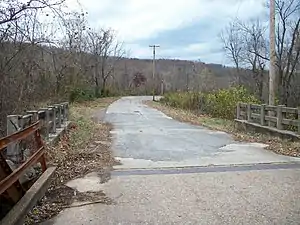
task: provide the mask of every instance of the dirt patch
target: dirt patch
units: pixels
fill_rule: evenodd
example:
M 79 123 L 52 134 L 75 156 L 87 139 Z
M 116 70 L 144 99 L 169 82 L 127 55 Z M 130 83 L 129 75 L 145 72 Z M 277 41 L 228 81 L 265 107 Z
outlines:
M 65 185 L 69 181 L 74 179 L 83 177 L 87 174 L 93 172 L 97 172 L 104 183 L 110 178 L 109 173 L 113 165 L 119 164 L 115 160 L 110 149 L 111 143 L 110 131 L 112 128 L 110 124 L 104 122 L 99 119 L 93 121 L 93 115 L 97 110 L 102 111 L 112 102 L 117 99 L 111 98 L 109 99 L 101 99 L 96 101 L 85 103 L 71 105 L 71 120 L 74 121 L 70 129 L 61 139 L 57 146 L 48 147 L 47 152 L 47 156 L 50 164 L 56 166 L 57 169 L 52 180 L 51 184 L 42 200 L 35 206 L 27 216 L 25 222 L 26 225 L 37 224 L 50 219 L 64 209 L 74 205 L 89 204 L 92 202 L 107 204 L 113 204 L 112 200 L 105 196 L 104 192 L 91 192 L 81 193 Z
M 213 118 L 206 115 L 202 115 L 195 112 L 190 111 L 171 107 L 159 102 L 145 101 L 144 103 L 151 107 L 152 107 L 161 111 L 167 115 L 179 121 L 184 122 L 191 123 L 191 124 L 204 126 L 214 130 L 218 130 L 232 134 L 233 138 L 237 141 L 248 142 L 256 142 L 263 143 L 269 145 L 267 149 L 279 154 L 296 157 L 300 157 L 300 142 L 295 142 L 287 140 L 283 140 L 279 138 L 264 134 L 252 132 L 241 131 L 236 129 L 234 121 L 227 120 L 218 118 Z

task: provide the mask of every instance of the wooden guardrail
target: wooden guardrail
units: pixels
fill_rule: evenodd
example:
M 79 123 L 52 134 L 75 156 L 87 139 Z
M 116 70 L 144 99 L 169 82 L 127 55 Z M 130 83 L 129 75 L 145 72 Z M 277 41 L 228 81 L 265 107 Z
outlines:
M 276 127 L 279 130 L 286 130 L 293 131 L 300 134 L 300 108 L 296 108 L 286 107 L 284 105 L 272 106 L 264 104 L 260 105 L 247 103 L 237 103 L 237 120 L 245 120 L 249 122 L 258 124 L 262 126 Z
M 55 134 L 57 129 L 62 128 L 62 124 L 64 124 L 68 119 L 69 109 L 68 104 L 67 102 L 58 104 L 51 106 L 34 111 L 29 111 L 24 115 L 7 115 L 7 135 L 10 135 L 14 133 L 24 129 L 32 124 L 37 121 L 41 122 L 40 123 L 40 132 L 42 136 L 46 141 L 50 139 Z M 17 142 L 7 146 L 7 150 L 5 152 L 6 157 L 14 163 L 18 163 L 22 161 L 24 157 L 24 151 L 22 151 L 22 142 Z
M 33 166 L 37 163 L 40 162 L 43 173 L 46 169 L 46 164 L 44 154 L 45 154 L 44 145 L 40 135 L 40 126 L 39 122 L 36 122 L 24 129 L 1 139 L 0 140 L 0 195 L 4 194 L 5 197 L 15 203 L 20 200 L 26 191 L 26 188 L 21 184 L 19 180 L 26 170 Z M 35 142 L 30 149 L 31 154 L 27 160 L 19 164 L 19 166 L 14 170 L 10 167 L 2 153 L 4 149 L 10 145 L 29 138 L 31 141 Z
M 22 201 L 24 202 L 15 209 L 18 211 L 23 211 L 32 208 L 32 201 L 36 201 L 39 197 L 39 193 L 42 193 L 42 190 L 37 190 L 34 194 L 29 191 L 29 188 L 45 187 L 48 182 L 48 178 L 54 173 L 55 168 L 46 168 L 44 141 L 51 143 L 67 128 L 68 122 L 69 106 L 67 102 L 58 104 L 34 111 L 27 111 L 25 115 L 7 115 L 7 136 L 0 139 L 0 200 L 5 205 L 16 206 Z M 16 215 L 12 215 L 8 218 L 9 224 L 13 224 L 11 218 L 15 218 Z M 3 213 L 0 213 L 0 225 L 2 221 Z M 8 212 L 4 210 L 4 216 Z M 8 224 L 6 221 L 4 224 Z

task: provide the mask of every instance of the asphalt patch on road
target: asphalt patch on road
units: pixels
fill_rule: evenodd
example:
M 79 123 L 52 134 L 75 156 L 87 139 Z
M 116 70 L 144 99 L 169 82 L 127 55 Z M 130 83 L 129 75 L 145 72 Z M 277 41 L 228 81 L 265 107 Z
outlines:
M 292 169 L 300 169 L 300 163 L 264 163 L 260 163 L 262 164 L 241 165 L 219 166 L 196 167 L 190 167 L 170 168 L 166 168 L 144 169 L 133 169 L 115 170 L 111 172 L 111 176 L 120 176 L 141 175 L 161 175 L 182 174 L 205 173 L 209 173 L 232 172 L 255 171 L 269 170 Z

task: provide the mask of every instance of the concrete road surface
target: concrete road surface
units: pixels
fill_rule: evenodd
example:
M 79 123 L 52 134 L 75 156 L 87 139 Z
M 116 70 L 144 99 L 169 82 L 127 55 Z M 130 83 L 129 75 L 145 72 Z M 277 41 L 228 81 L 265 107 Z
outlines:
M 127 97 L 121 99 L 110 106 L 106 113 L 106 120 L 114 125 L 115 129 L 112 133 L 115 141 L 113 148 L 117 157 L 121 160 L 123 164 L 120 168 L 134 167 L 143 168 L 153 167 L 188 166 L 226 165 L 233 164 L 242 164 L 265 163 L 284 162 L 293 161 L 293 158 L 278 155 L 272 152 L 263 149 L 266 145 L 255 143 L 239 143 L 234 141 L 231 136 L 223 132 L 210 130 L 204 127 L 196 126 L 176 121 L 159 111 L 141 104 L 143 100 L 149 100 L 153 97 Z
M 178 122 L 158 111 L 142 104 L 143 100 L 151 99 L 151 97 L 125 97 L 114 103 L 107 110 L 105 119 L 114 124 L 113 137 L 114 142 L 113 147 L 115 155 L 122 163 L 111 172 L 111 179 L 105 183 L 101 183 L 101 177 L 94 173 L 68 183 L 69 186 L 81 192 L 96 191 L 103 191 L 110 200 L 110 204 L 94 204 L 69 208 L 52 220 L 45 223 L 60 225 L 68 224 L 77 225 L 118 224 L 209 224 L 217 225 L 226 224 L 276 224 L 280 225 L 289 224 L 300 224 L 300 168 L 299 159 L 277 155 L 264 149 L 265 145 L 257 143 L 237 143 L 227 133 L 212 131 L 203 127 Z

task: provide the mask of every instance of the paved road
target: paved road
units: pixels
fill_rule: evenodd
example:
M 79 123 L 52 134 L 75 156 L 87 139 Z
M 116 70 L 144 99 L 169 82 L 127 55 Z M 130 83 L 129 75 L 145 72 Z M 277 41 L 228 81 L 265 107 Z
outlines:
M 264 145 L 259 144 L 237 143 L 226 133 L 212 131 L 202 127 L 181 123 L 170 118 L 158 111 L 142 104 L 142 100 L 151 99 L 147 97 L 126 97 L 112 104 L 106 112 L 106 120 L 114 124 L 113 136 L 114 140 L 114 153 L 124 164 L 115 168 L 110 179 L 107 183 L 101 183 L 97 173 L 90 174 L 83 178 L 72 181 L 68 185 L 82 192 L 93 191 L 103 191 L 112 201 L 112 205 L 97 204 L 67 209 L 54 220 L 50 221 L 51 224 L 61 225 L 66 224 L 80 225 L 115 224 L 203 224 L 207 225 L 234 224 L 264 224 L 293 225 L 300 224 L 300 164 L 294 162 L 298 159 L 278 155 L 263 149 Z
M 115 154 L 124 164 L 118 168 L 130 168 L 137 167 L 141 168 L 154 167 L 187 166 L 196 166 L 219 165 L 259 163 L 284 162 L 295 160 L 289 157 L 279 156 L 272 152 L 264 150 L 265 145 L 254 143 L 238 143 L 233 140 L 230 135 L 223 132 L 213 131 L 201 126 L 195 126 L 174 120 L 159 111 L 142 104 L 142 100 L 150 100 L 152 97 L 126 97 L 112 104 L 108 109 L 105 117 L 107 121 L 113 123 L 115 128 L 113 134 L 115 142 L 113 147 Z

